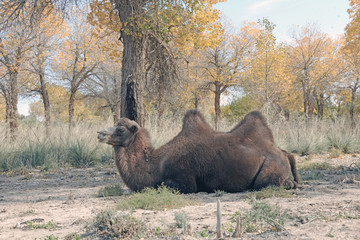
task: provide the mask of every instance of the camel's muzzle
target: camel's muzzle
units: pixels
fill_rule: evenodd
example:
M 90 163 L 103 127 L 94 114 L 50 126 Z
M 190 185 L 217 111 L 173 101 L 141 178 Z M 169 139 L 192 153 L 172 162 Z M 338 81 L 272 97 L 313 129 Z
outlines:
M 98 134 L 98 136 L 97 137 L 99 142 L 105 142 L 105 144 L 108 140 L 110 136 L 114 131 L 114 128 L 107 128 L 97 132 Z

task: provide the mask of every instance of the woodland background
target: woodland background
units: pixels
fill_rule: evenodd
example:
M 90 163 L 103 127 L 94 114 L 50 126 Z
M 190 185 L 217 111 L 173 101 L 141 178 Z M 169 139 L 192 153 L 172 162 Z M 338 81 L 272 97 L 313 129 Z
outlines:
M 151 130 L 155 147 L 160 145 L 176 134 L 185 111 L 192 108 L 198 108 L 217 130 L 226 130 L 239 121 L 251 110 L 260 110 L 265 114 L 274 132 L 277 144 L 291 152 L 303 154 L 327 151 L 360 152 L 360 134 L 357 125 L 360 107 L 359 89 L 360 81 L 360 0 L 349 0 L 349 22 L 342 36 L 331 38 L 314 24 L 293 28 L 290 43 L 277 42 L 273 32 L 276 27 L 269 18 L 260 19 L 256 22 L 244 22 L 241 28 L 235 29 L 223 19 L 220 12 L 214 8 L 215 4 L 225 0 L 162 0 L 72 1 L 6 0 L 0 3 L 1 20 L 0 43 L 0 114 L 1 126 L 0 169 L 4 170 L 20 166 L 62 165 L 62 158 L 74 165 L 85 166 L 104 159 L 110 150 L 96 143 L 96 130 L 105 124 L 112 125 L 122 116 L 130 117 Z M 17 108 L 19 97 L 35 97 L 39 100 L 31 103 L 30 116 L 19 116 Z

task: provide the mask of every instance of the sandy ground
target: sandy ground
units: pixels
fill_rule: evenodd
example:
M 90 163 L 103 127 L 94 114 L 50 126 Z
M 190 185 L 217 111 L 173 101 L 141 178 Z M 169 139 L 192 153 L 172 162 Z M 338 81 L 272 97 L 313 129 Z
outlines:
M 120 181 L 119 177 L 113 168 L 91 168 L 87 169 L 68 169 L 45 173 L 35 169 L 30 172 L 17 173 L 14 177 L 7 174 L 0 175 L 0 239 L 49 239 L 50 234 L 60 239 L 71 239 L 71 235 L 76 233 L 84 239 L 94 238 L 85 236 L 85 226 L 92 221 L 96 213 L 102 210 L 114 208 L 121 197 L 115 197 L 101 198 L 97 196 L 100 189 Z M 345 155 L 331 159 L 325 155 L 317 156 L 297 157 L 299 166 L 313 162 L 326 162 L 334 166 L 343 166 L 335 171 L 316 171 L 317 180 L 305 180 L 291 198 L 280 198 L 274 197 L 263 200 L 273 205 L 277 204 L 280 209 L 288 212 L 292 218 L 284 224 L 285 230 L 280 232 L 269 231 L 243 234 L 243 239 L 360 239 L 360 172 L 358 168 L 360 159 L 358 155 Z M 222 223 L 225 228 L 236 227 L 231 218 L 237 210 L 241 213 L 248 211 L 251 207 L 246 193 L 226 194 L 216 198 L 215 194 L 199 193 L 185 196 L 202 203 L 200 205 L 161 211 L 137 210 L 125 213 L 130 214 L 146 223 L 148 231 L 176 231 L 178 235 L 167 239 L 194 239 L 215 238 L 216 222 L 216 202 L 220 198 L 222 210 Z M 175 224 L 174 214 L 181 212 L 189 216 L 192 229 L 192 236 L 182 234 L 182 230 L 171 227 Z M 28 229 L 28 220 L 37 223 L 52 223 L 56 225 L 56 229 Z M 302 178 L 306 179 L 309 172 L 301 171 Z M 206 232 L 206 237 L 199 234 Z M 100 235 L 95 239 L 101 239 Z

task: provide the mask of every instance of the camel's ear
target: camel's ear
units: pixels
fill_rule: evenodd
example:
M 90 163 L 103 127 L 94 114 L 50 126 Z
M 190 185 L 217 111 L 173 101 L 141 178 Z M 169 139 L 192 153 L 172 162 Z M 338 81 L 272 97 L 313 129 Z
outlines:
M 139 128 L 135 125 L 132 125 L 129 130 L 133 133 L 135 133 L 138 129 Z

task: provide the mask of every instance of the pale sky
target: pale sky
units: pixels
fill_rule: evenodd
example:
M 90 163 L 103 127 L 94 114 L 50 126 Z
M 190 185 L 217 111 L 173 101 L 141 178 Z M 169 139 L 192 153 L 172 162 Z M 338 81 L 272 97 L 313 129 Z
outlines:
M 291 29 L 295 26 L 304 26 L 309 23 L 315 23 L 323 33 L 328 33 L 332 38 L 344 33 L 344 29 L 349 21 L 347 10 L 349 7 L 349 0 L 228 0 L 224 3 L 218 3 L 214 7 L 222 11 L 226 19 L 235 27 L 241 26 L 244 20 L 257 22 L 259 19 L 266 18 L 276 25 L 274 33 L 278 41 L 288 41 L 291 37 Z

